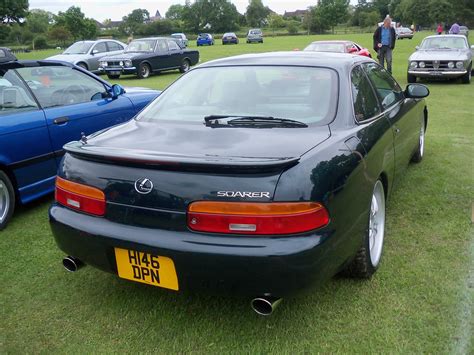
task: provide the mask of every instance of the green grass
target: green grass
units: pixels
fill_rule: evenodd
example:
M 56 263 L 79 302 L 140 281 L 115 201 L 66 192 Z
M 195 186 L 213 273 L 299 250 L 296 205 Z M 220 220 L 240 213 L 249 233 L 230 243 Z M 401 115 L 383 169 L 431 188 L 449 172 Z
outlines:
M 378 352 L 413 353 L 472 353 L 472 317 L 473 286 L 468 274 L 473 271 L 473 230 L 470 219 L 473 189 L 474 84 L 464 86 L 458 82 L 428 84 L 432 94 L 427 100 L 430 112 L 425 155 L 423 163 L 410 166 L 388 204 L 386 243 L 381 267 L 373 279 L 367 283 L 334 277 L 325 287 L 287 298 L 273 316 L 264 319 L 251 312 L 248 299 L 228 298 L 198 294 L 179 294 L 119 279 L 115 276 L 87 267 L 74 274 L 66 273 L 60 264 L 63 254 L 56 246 L 48 226 L 47 209 L 53 199 L 47 198 L 18 209 L 10 225 L 0 236 L 0 353 L 37 352 L 128 352 L 264 353 L 343 352 L 370 353 Z M 263 45 L 251 45 L 200 47 L 201 61 L 243 53 L 303 48 L 309 42 L 323 36 L 266 38 Z M 417 34 L 414 40 L 398 41 L 394 54 L 394 74 L 401 84 L 406 85 L 406 60 L 424 34 Z M 116 81 L 126 86 L 137 85 L 163 89 L 177 77 L 179 73 L 168 73 L 144 80 L 124 79 Z M 372 35 L 344 35 L 370 48 Z

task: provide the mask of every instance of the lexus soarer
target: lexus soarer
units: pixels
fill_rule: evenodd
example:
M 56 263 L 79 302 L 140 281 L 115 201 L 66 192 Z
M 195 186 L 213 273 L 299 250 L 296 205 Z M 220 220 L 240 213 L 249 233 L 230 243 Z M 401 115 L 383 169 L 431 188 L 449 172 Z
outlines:
M 56 201 L 50 209 L 50 224 L 58 246 L 66 255 L 62 264 L 72 272 L 87 264 L 127 279 L 176 291 L 210 289 L 251 296 L 253 309 L 260 314 L 270 314 L 284 295 L 321 282 L 340 272 L 360 278 L 369 279 L 380 265 L 384 239 L 386 200 L 410 161 L 419 162 L 423 156 L 428 113 L 424 98 L 430 93 L 424 85 L 413 84 L 402 90 L 393 77 L 373 60 L 362 56 L 332 53 L 282 52 L 239 56 L 207 62 L 179 78 L 132 121 L 89 136 L 87 140 L 67 144 L 56 182 Z

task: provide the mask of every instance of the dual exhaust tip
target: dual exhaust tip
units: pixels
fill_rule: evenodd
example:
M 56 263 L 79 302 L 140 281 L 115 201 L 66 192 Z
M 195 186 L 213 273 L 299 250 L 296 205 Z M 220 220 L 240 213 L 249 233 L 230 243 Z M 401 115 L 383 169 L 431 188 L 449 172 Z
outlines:
M 269 296 L 263 296 L 252 299 L 251 304 L 251 309 L 258 314 L 263 316 L 267 316 L 271 315 L 281 302 L 282 298 L 273 297 Z M 71 256 L 67 256 L 63 258 L 62 263 L 65 269 L 70 272 L 75 272 L 85 265 L 77 258 Z

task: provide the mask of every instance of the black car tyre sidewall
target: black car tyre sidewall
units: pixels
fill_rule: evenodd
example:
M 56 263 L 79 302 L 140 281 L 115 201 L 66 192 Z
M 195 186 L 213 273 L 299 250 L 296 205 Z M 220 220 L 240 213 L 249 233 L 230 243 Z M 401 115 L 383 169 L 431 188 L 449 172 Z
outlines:
M 185 72 L 189 71 L 191 63 L 190 62 L 188 59 L 183 59 L 182 64 L 179 70 L 182 73 L 187 73 Z
M 142 63 L 139 65 L 138 72 L 138 76 L 140 79 L 144 79 L 149 77 L 151 73 L 151 69 L 148 63 Z
M 417 79 L 417 77 L 413 75 L 409 74 L 407 74 L 407 82 L 410 83 L 416 83 Z
M 117 79 L 121 78 L 120 77 L 120 75 L 113 75 L 107 74 L 107 77 L 112 80 Z
M 465 84 L 470 84 L 471 79 L 472 75 L 472 63 L 471 63 L 468 68 L 466 74 L 462 76 L 462 82 Z
M 8 176 L 4 172 L 0 170 L 0 219 L 1 217 L 0 226 L 0 230 L 3 230 L 6 226 L 11 218 L 13 214 L 15 206 L 15 192 L 12 184 Z M 3 207 L 5 203 L 9 204 L 5 211 L 3 211 Z

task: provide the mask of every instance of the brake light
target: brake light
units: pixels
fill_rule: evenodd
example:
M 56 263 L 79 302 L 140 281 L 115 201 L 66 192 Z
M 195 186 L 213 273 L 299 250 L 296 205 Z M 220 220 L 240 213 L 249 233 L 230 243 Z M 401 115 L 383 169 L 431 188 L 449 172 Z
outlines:
M 67 207 L 94 215 L 101 216 L 105 215 L 105 194 L 100 190 L 96 188 L 66 180 L 57 176 L 56 181 L 55 198 L 58 203 Z
M 199 201 L 189 204 L 187 219 L 188 226 L 191 230 L 203 232 L 235 234 L 276 235 L 291 234 L 307 232 L 324 226 L 329 223 L 329 216 L 327 211 L 321 204 L 313 202 L 287 202 L 261 203 Z

